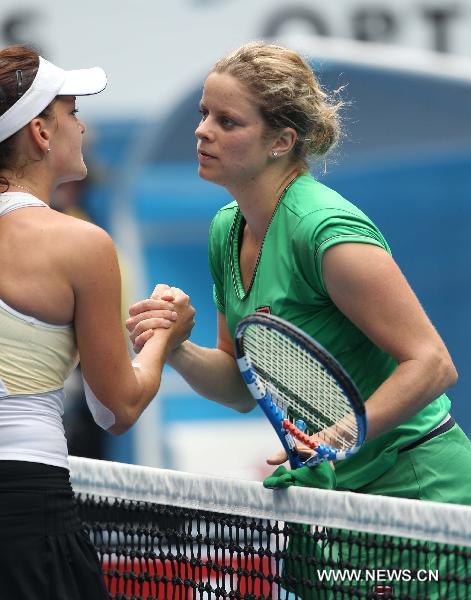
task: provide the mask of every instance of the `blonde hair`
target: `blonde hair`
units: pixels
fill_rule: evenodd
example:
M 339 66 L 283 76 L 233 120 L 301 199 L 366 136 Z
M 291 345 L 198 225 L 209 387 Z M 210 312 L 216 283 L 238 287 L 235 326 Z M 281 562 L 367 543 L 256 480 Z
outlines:
M 295 51 L 276 45 L 259 42 L 252 42 L 242 46 L 216 62 L 211 72 L 230 74 L 246 87 L 258 104 L 260 111 L 268 126 L 275 131 L 291 126 L 297 133 L 297 138 L 294 148 L 294 158 L 306 168 L 308 159 L 325 155 L 339 140 L 341 132 L 339 111 L 343 104 L 337 97 L 338 91 L 329 96 L 322 88 L 317 78 L 305 60 Z

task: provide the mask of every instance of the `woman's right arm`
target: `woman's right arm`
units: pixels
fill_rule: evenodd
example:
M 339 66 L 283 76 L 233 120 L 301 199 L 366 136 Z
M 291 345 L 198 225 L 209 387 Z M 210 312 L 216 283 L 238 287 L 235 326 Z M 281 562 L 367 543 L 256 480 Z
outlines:
M 236 363 L 232 346 L 232 340 L 229 333 L 225 317 L 222 313 L 218 313 L 218 335 L 216 348 L 204 348 L 189 341 L 185 342 L 168 355 L 167 363 L 177 370 L 195 391 L 200 395 L 243 413 L 249 412 L 255 407 L 256 403 L 246 387 Z
M 179 339 L 188 337 L 193 325 L 194 310 L 189 303 L 189 298 L 183 294 L 174 299 L 174 309 L 178 314 L 177 320 L 169 327 L 160 328 L 139 354 L 138 367 L 133 367 L 128 354 L 121 317 L 121 282 L 117 257 L 113 242 L 106 232 L 90 224 L 83 224 L 74 255 L 70 262 L 70 275 L 75 297 L 75 313 L 74 320 L 82 373 L 96 400 L 113 413 L 115 422 L 109 431 L 115 434 L 122 434 L 133 424 L 155 395 L 159 389 L 162 369 L 167 355 Z M 167 316 L 170 322 L 172 310 Z
M 248 412 L 254 408 L 256 403 L 244 383 L 234 357 L 232 338 L 229 332 L 225 316 L 218 311 L 217 326 L 217 348 L 201 347 L 189 341 L 185 341 L 174 350 L 168 354 L 167 363 L 173 367 L 185 379 L 195 392 L 202 396 L 243 413 Z M 133 305 L 130 310 L 130 317 L 126 324 L 135 348 L 139 349 L 145 341 L 144 351 L 148 342 L 150 329 L 154 329 L 151 340 L 159 330 L 154 328 L 159 326 L 153 316 L 158 300 L 151 298 Z M 162 294 L 160 298 L 172 298 Z

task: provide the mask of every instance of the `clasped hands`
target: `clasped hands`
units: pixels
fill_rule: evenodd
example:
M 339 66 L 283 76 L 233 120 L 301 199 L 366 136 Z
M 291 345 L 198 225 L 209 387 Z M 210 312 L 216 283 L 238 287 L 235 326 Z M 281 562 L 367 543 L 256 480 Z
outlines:
M 147 341 L 154 335 L 155 330 L 175 328 L 172 340 L 171 351 L 175 349 L 190 337 L 194 322 L 195 308 L 191 305 L 189 296 L 180 289 L 166 284 L 158 284 L 154 289 L 151 297 L 133 304 L 128 311 L 130 316 L 125 322 L 135 353 L 139 352 Z
M 195 310 L 191 304 L 189 296 L 180 289 L 166 284 L 158 284 L 149 298 L 140 301 L 132 305 L 129 310 L 130 317 L 126 320 L 126 326 L 135 352 L 138 353 L 149 339 L 154 335 L 154 331 L 158 329 L 167 329 L 178 326 L 178 331 L 172 340 L 172 351 L 189 338 L 195 322 L 194 320 Z M 282 451 L 267 459 L 267 463 L 271 465 L 280 465 L 287 460 L 286 452 Z M 305 460 L 315 452 L 298 442 L 298 451 L 301 457 Z

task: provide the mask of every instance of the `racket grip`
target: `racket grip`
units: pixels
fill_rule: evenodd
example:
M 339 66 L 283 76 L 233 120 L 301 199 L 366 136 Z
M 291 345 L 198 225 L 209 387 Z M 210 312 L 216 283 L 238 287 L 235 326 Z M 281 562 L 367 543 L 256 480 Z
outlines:
M 308 435 L 303 432 L 298 428 L 290 421 L 288 419 L 284 419 L 282 423 L 283 428 L 290 432 L 294 437 L 307 446 L 312 449 L 316 449 L 319 445 L 311 439 Z

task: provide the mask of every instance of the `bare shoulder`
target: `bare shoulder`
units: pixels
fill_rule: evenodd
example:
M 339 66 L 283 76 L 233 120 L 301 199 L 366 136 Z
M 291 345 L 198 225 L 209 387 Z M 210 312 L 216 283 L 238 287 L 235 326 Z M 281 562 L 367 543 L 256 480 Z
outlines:
M 53 217 L 51 222 L 52 226 L 56 228 L 58 233 L 61 231 L 65 234 L 68 234 L 73 237 L 74 241 L 79 242 L 81 238 L 87 239 L 90 241 L 95 241 L 100 242 L 100 240 L 111 239 L 108 233 L 103 229 L 97 225 L 89 221 L 73 216 L 53 211 L 51 216 Z
M 100 227 L 88 221 L 67 215 L 57 213 L 54 217 L 53 229 L 55 234 L 49 238 L 56 244 L 62 258 L 63 267 L 71 276 L 71 280 L 76 282 L 80 280 L 82 275 L 87 276 L 87 274 L 94 273 L 98 275 L 106 269 L 115 268 L 117 261 L 115 245 L 109 233 Z
M 58 237 L 63 239 L 75 254 L 79 250 L 86 253 L 94 252 L 103 248 L 114 248 L 114 244 L 110 235 L 103 229 L 94 223 L 72 216 L 59 213 L 55 213 L 53 226 Z

